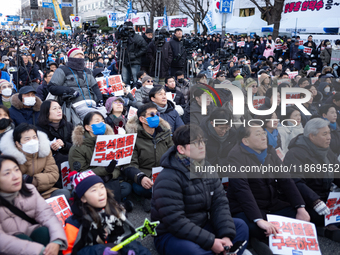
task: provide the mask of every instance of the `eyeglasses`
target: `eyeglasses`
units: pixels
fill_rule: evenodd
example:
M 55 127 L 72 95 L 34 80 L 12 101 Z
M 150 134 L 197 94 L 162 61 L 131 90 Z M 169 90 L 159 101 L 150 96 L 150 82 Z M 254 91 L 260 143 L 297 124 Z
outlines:
M 148 83 L 153 83 L 153 80 L 147 80 Z
M 155 112 L 151 112 L 150 115 L 152 117 L 156 116 L 156 115 L 160 117 L 160 113 L 159 112 L 153 113 Z
M 218 77 L 225 77 L 225 75 L 221 75 Z
M 257 88 L 258 86 L 257 85 L 253 85 L 252 88 Z
M 205 138 L 203 138 L 198 140 L 190 142 L 190 144 L 192 144 L 197 148 L 200 146 L 198 145 L 202 145 L 200 144 L 205 145 L 207 143 L 207 139 Z
M 113 104 L 119 104 L 123 105 L 123 103 L 119 101 L 114 101 Z
M 9 60 L 4 60 L 4 62 L 9 62 Z

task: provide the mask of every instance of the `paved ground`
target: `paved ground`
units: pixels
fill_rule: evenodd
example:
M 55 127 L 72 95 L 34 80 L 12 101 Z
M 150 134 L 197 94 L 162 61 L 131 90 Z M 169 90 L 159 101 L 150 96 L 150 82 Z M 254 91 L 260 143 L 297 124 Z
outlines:
M 136 227 L 143 225 L 145 217 L 151 220 L 151 218 L 150 214 L 144 212 L 140 201 L 137 201 L 136 198 L 132 198 L 132 200 L 134 204 L 134 208 L 132 212 L 127 215 L 129 219 L 134 225 Z M 321 252 L 322 255 L 339 255 L 340 253 L 340 243 L 335 242 L 323 237 L 318 237 L 320 246 Z M 154 246 L 153 239 L 153 238 L 149 236 L 140 242 L 150 250 L 152 255 L 158 255 L 158 254 Z M 256 253 L 255 253 L 251 250 L 252 251 L 254 255 L 256 255 Z M 260 255 L 262 254 L 257 254 Z

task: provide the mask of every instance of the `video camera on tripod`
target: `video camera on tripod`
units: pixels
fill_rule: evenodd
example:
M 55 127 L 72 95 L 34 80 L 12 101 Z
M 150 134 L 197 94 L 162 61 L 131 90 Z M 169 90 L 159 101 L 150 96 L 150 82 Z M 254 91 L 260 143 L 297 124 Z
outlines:
M 187 54 L 186 55 L 188 60 L 190 60 L 192 59 L 192 55 L 194 51 L 195 51 L 199 48 L 200 44 L 200 38 L 196 36 L 195 36 L 192 38 L 188 37 L 183 39 L 183 45 L 185 49 Z
M 120 39 L 122 42 L 123 43 L 127 43 L 129 37 L 132 37 L 134 34 L 134 30 L 133 26 L 131 26 L 126 24 L 122 24 L 124 25 L 120 25 L 116 34 L 116 39 Z
M 161 48 L 165 43 L 166 42 L 166 38 L 169 38 L 170 37 L 170 33 L 164 28 L 159 29 L 161 30 L 157 29 L 156 28 L 155 35 L 155 44 L 157 48 Z
M 95 40 L 94 35 L 96 34 L 99 27 L 99 25 L 98 24 L 92 25 L 90 23 L 86 22 L 85 24 L 84 22 L 84 30 L 87 32 L 85 33 L 89 38 L 89 57 L 90 61 L 94 61 L 92 60 L 96 59 L 97 55 L 94 51 L 94 47 L 93 44 Z

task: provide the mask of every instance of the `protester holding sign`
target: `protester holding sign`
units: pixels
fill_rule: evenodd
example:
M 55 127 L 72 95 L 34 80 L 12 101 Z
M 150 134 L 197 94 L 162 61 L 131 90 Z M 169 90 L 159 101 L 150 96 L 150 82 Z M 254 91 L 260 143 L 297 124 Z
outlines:
M 295 179 L 295 182 L 306 204 L 306 208 L 311 217 L 311 222 L 315 223 L 318 226 L 324 226 L 324 215 L 330 214 L 329 208 L 325 205 L 333 182 L 340 187 L 340 180 L 335 178 L 333 171 L 329 171 L 331 166 L 332 167 L 340 164 L 337 158 L 330 148 L 331 137 L 329 127 L 330 121 L 319 118 L 315 118 L 307 122 L 303 134 L 299 135 L 292 140 L 289 147 L 289 150 L 284 159 L 284 164 L 299 167 L 306 167 L 311 168 L 321 166 L 326 169 L 326 172 L 314 171 L 302 171 L 298 172 L 300 177 Z M 329 227 L 325 231 L 324 235 L 329 238 L 335 241 L 340 242 L 338 229 L 333 230 Z
M 110 97 L 106 102 L 105 106 L 107 111 L 107 117 L 105 118 L 105 122 L 110 125 L 114 132 L 114 134 L 124 134 L 125 132 L 126 116 L 126 111 L 123 105 L 124 105 L 124 101 L 122 98 L 118 97 Z
M 134 241 L 129 244 L 119 253 L 109 250 L 114 246 L 118 244 L 123 240 L 135 233 L 133 226 L 127 221 L 124 208 L 119 205 L 115 199 L 114 194 L 110 190 L 105 187 L 103 180 L 92 171 L 88 170 L 80 173 L 75 172 L 71 172 L 69 176 L 74 188 L 74 202 L 72 206 L 73 215 L 66 220 L 65 232 L 69 243 L 68 247 L 64 254 L 91 254 L 116 255 L 120 254 L 125 255 L 131 254 L 131 249 L 134 254 L 150 255 L 150 252 L 138 242 Z
M 137 138 L 131 162 L 130 164 L 125 166 L 124 172 L 127 177 L 134 182 L 132 186 L 135 193 L 143 198 L 143 207 L 146 212 L 150 212 L 150 206 L 151 190 L 153 183 L 150 178 L 152 173 L 152 168 L 160 166 L 160 160 L 162 156 L 173 144 L 171 134 L 171 128 L 168 122 L 159 117 L 160 115 L 154 103 L 147 103 L 138 109 L 137 115 L 127 121 L 126 128 L 127 134 L 137 133 Z
M 69 157 L 69 163 L 71 171 L 83 172 L 90 169 L 104 180 L 105 184 L 113 191 L 118 201 L 126 197 L 131 191 L 131 187 L 129 183 L 119 181 L 120 172 L 120 168 L 116 167 L 117 161 L 113 159 L 107 167 L 99 166 L 91 166 L 91 160 L 96 147 L 97 135 L 114 135 L 114 132 L 111 127 L 104 122 L 104 117 L 98 112 L 89 112 L 84 119 L 83 126 L 77 126 L 74 130 L 72 136 L 73 145 L 70 150 Z
M 0 241 L 1 253 L 10 255 L 25 254 L 46 254 L 57 255 L 59 251 L 67 249 L 67 240 L 63 229 L 52 209 L 42 198 L 34 185 L 25 183 L 17 161 L 14 157 L 1 155 L 0 158 L 0 234 L 1 236 Z

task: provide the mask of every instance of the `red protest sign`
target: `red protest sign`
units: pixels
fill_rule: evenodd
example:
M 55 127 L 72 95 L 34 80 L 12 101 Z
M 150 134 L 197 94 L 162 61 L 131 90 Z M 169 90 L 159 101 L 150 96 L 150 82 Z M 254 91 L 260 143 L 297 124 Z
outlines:
M 53 197 L 45 200 L 51 207 L 53 211 L 64 228 L 65 225 L 65 222 L 68 217 L 72 216 L 72 213 L 69 205 L 65 196 L 64 195 L 60 195 L 60 196 Z
M 68 176 L 71 170 L 70 169 L 68 161 L 64 161 L 66 162 L 61 163 L 61 174 L 63 187 L 67 189 L 71 189 L 72 188 L 71 185 L 70 180 L 69 182 Z
M 328 224 L 339 223 L 340 221 L 340 192 L 330 192 L 328 198 L 326 205 L 327 205 L 330 210 L 330 214 L 326 215 L 325 218 L 325 226 L 330 225 Z
M 303 40 L 299 40 L 299 45 L 303 45 Z
M 134 97 L 135 97 L 135 93 L 137 89 L 135 86 L 130 92 L 133 96 Z
M 318 242 L 316 229 L 314 224 L 309 222 L 293 219 L 291 218 L 268 214 L 267 217 L 268 221 L 276 227 L 279 231 L 276 237 L 272 234 L 269 238 L 269 244 L 270 248 L 274 254 L 278 254 L 289 255 L 293 254 L 316 255 L 321 255 L 321 253 Z
M 245 47 L 245 41 L 240 41 L 238 42 L 237 43 L 237 47 Z
M 136 134 L 127 134 L 123 135 L 98 135 L 97 138 L 95 147 L 91 161 L 91 166 L 108 166 L 113 159 L 118 161 L 117 166 L 127 164 L 131 162 L 132 155 L 136 139 Z
M 312 53 L 312 48 L 306 47 L 305 46 L 303 52 L 309 55 Z
M 265 103 L 265 96 L 254 96 L 253 99 L 253 105 L 255 109 L 257 109 Z
M 155 182 L 157 177 L 162 170 L 163 170 L 163 167 L 153 167 L 152 170 L 152 181 Z
M 121 75 L 112 75 L 107 78 L 103 77 L 96 78 L 97 83 L 100 90 L 102 94 L 105 94 L 110 93 L 108 94 L 114 93 L 115 96 L 119 96 L 124 95 L 122 80 Z M 107 82 L 108 80 L 108 85 L 110 86 L 107 86 Z

